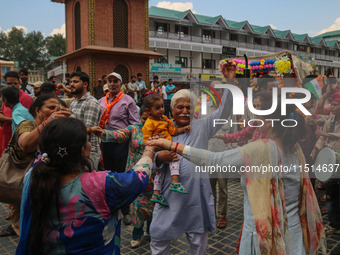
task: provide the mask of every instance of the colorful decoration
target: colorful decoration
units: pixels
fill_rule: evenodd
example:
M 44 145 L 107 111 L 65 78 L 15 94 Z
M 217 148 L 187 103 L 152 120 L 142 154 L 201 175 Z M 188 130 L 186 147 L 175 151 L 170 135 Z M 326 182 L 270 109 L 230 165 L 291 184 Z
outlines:
M 244 69 L 246 69 L 245 60 L 242 60 L 234 59 L 233 58 L 232 63 L 236 65 L 236 74 L 238 74 L 243 75 L 244 73 Z M 248 69 L 250 69 L 250 65 L 248 63 Z
M 269 72 L 274 70 L 274 66 L 275 60 L 267 60 L 261 59 L 261 61 L 257 61 L 253 62 L 250 63 L 251 69 L 251 74 L 255 75 L 256 73 L 260 73 Z
M 257 73 L 262 73 L 272 71 L 274 70 L 274 66 L 275 60 L 266 60 L 262 59 L 261 61 L 257 61 L 249 63 L 247 68 L 251 70 L 251 74 L 254 75 Z M 236 65 L 236 73 L 242 75 L 244 74 L 244 69 L 246 68 L 245 61 L 246 60 L 232 59 L 232 63 Z M 222 73 L 223 66 L 228 63 L 226 59 L 220 61 L 220 70 Z
M 302 84 L 298 80 L 294 71 L 294 67 L 289 57 L 284 56 L 280 58 L 266 60 L 262 59 L 259 61 L 249 62 L 248 67 L 251 71 L 251 76 L 250 85 L 254 91 L 259 91 L 257 84 L 256 77 L 261 77 L 265 74 L 271 71 L 275 71 L 274 76 L 275 74 L 276 80 L 280 83 L 280 87 L 285 87 L 284 76 L 286 74 L 292 74 L 294 78 L 296 78 L 297 82 L 296 87 L 302 87 Z M 225 59 L 220 61 L 220 69 L 221 73 L 224 65 L 232 63 L 236 65 L 236 73 L 242 75 L 244 74 L 245 64 L 245 60 L 232 59 L 231 61 Z M 295 96 L 293 92 L 290 96 L 290 97 Z
M 274 64 L 276 74 L 279 76 L 283 77 L 286 74 L 291 74 L 292 72 L 292 65 L 290 59 L 287 57 L 280 57 L 282 58 L 277 58 Z
M 294 66 L 289 57 L 285 56 L 280 58 L 266 60 L 262 58 L 260 61 L 256 61 L 248 63 L 248 68 L 251 72 L 250 82 L 250 86 L 254 92 L 259 92 L 259 87 L 257 86 L 258 78 L 260 78 L 264 75 L 272 71 L 275 71 L 274 75 L 276 79 L 276 83 L 279 83 L 281 88 L 285 86 L 285 78 L 284 80 L 285 75 L 290 74 L 290 78 L 295 78 L 295 83 L 293 86 L 301 88 L 302 84 L 297 77 L 295 71 Z M 246 67 L 245 60 L 232 59 L 231 61 L 225 59 L 220 61 L 220 70 L 223 75 L 222 71 L 225 65 L 231 63 L 236 65 L 236 73 L 242 75 L 244 74 L 244 70 Z M 237 121 L 242 123 L 243 119 L 243 115 L 237 115 Z M 291 93 L 287 96 L 292 99 L 295 95 L 295 93 Z M 242 124 L 237 126 L 243 128 Z M 292 84 L 288 85 L 292 87 Z M 241 86 L 237 86 L 241 89 Z M 237 78 L 235 81 L 238 82 Z
M 275 71 L 278 76 L 284 76 L 284 74 L 291 74 L 292 72 L 292 64 L 289 58 L 287 57 L 282 57 L 280 58 L 275 59 L 277 60 L 272 59 L 268 60 L 262 59 L 260 61 L 256 61 L 249 63 L 247 68 L 251 70 L 251 75 L 262 74 L 266 72 Z M 242 75 L 244 74 L 244 69 L 246 68 L 245 64 L 245 60 L 233 59 L 232 58 L 232 63 L 236 65 L 236 73 Z M 222 73 L 223 66 L 226 64 L 231 63 L 227 60 L 225 59 L 220 61 L 220 70 Z

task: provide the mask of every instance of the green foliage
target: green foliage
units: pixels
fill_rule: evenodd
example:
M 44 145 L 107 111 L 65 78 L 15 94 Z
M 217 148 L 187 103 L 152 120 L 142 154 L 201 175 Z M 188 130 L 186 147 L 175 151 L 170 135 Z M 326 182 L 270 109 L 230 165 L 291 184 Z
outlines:
M 66 52 L 66 41 L 61 34 L 54 34 L 56 35 L 46 37 L 45 42 L 46 47 L 48 52 L 48 55 L 49 57 L 54 56 L 61 56 L 65 54 Z
M 25 34 L 23 30 L 13 27 L 9 33 L 0 32 L 0 57 L 13 61 L 17 61 L 20 68 L 37 69 L 45 69 L 45 67 L 50 61 L 50 56 L 60 56 L 65 54 L 66 42 L 65 38 L 60 34 L 49 36 L 45 38 L 41 32 L 35 31 Z

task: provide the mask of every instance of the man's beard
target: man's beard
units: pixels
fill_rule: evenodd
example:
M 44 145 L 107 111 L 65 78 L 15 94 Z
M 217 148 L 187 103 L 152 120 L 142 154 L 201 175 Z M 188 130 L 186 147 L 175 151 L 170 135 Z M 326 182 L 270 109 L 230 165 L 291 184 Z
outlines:
M 83 93 L 84 88 L 76 88 L 76 90 L 75 91 L 71 91 L 72 96 L 73 95 L 77 95 Z

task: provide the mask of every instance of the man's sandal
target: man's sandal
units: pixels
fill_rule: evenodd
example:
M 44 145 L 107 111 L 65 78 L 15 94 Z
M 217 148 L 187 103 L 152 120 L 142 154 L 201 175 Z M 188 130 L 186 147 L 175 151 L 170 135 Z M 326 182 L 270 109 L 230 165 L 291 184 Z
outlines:
M 225 228 L 227 224 L 227 221 L 225 217 L 219 217 L 216 225 L 217 228 Z

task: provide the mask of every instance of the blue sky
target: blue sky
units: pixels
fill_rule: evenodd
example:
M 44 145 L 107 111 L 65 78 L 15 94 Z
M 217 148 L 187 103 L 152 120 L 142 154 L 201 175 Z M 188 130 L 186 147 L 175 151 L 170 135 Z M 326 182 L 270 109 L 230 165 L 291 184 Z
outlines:
M 338 0 L 267 0 L 243 0 L 239 1 L 231 0 L 193 0 L 181 1 L 183 0 L 169 1 L 149 0 L 149 6 L 160 6 L 174 8 L 181 10 L 191 7 L 195 12 L 203 15 L 212 16 L 222 15 L 224 18 L 237 21 L 247 20 L 253 24 L 262 26 L 271 24 L 278 29 L 283 30 L 289 29 L 295 33 L 307 33 L 312 36 L 323 30 L 335 30 L 340 29 L 340 1 Z M 64 4 L 55 3 L 48 0 L 1 0 L 0 30 L 3 31 L 9 30 L 12 26 L 23 26 L 30 32 L 35 30 L 43 32 L 46 37 L 53 32 L 63 31 L 62 25 L 65 23 Z

